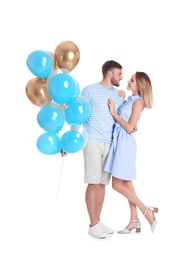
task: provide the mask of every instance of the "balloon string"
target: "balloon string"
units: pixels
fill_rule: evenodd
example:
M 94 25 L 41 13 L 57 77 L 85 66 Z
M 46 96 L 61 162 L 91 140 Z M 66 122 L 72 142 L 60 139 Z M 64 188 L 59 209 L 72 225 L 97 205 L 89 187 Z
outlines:
M 67 155 L 65 152 L 61 151 L 62 159 L 62 161 L 60 170 L 59 179 L 57 192 L 56 199 L 60 198 L 59 197 L 60 190 L 62 178 L 63 176 L 63 168 L 64 156 Z

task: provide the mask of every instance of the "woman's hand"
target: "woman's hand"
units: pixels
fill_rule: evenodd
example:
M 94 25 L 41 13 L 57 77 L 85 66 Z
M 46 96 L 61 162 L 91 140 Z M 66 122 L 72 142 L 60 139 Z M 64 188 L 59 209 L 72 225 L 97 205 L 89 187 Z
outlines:
M 121 97 L 125 98 L 126 96 L 126 92 L 123 90 L 118 90 L 118 94 L 120 98 Z
M 108 99 L 108 104 L 110 112 L 113 116 L 114 113 L 116 113 L 115 110 L 115 104 L 113 100 L 112 99 Z
M 135 133 L 138 129 L 136 125 L 134 128 L 130 133 L 131 134 Z

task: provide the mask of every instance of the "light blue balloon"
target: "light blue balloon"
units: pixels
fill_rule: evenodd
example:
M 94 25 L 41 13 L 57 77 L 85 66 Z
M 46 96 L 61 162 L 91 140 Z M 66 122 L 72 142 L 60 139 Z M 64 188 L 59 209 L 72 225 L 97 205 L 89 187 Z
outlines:
M 57 108 L 53 106 L 44 106 L 46 107 L 42 107 L 40 111 L 38 112 L 37 117 L 37 121 L 40 127 L 46 131 L 49 132 L 58 133 L 62 128 L 64 124 L 65 120 L 63 112 Z
M 73 96 L 69 99 L 67 100 L 67 104 L 75 100 L 80 94 L 80 88 L 79 84 L 75 79 L 75 88 Z
M 62 148 L 62 145 L 60 137 L 57 134 L 53 133 L 46 132 L 46 133 L 41 134 L 38 138 L 36 142 L 36 145 L 39 151 L 44 154 L 49 155 L 53 155 L 58 153 L 61 152 Z
M 90 112 L 90 108 L 89 104 L 85 101 L 81 100 L 74 100 L 74 101 L 69 103 L 65 109 L 65 119 L 68 124 L 83 124 L 89 118 Z
M 40 78 L 45 78 L 49 76 L 52 71 L 54 66 L 54 62 L 53 59 L 49 53 L 44 51 L 38 50 L 31 52 L 27 58 L 26 63 L 29 70 L 36 76 Z
M 75 90 L 76 82 L 74 78 L 67 73 L 60 73 L 50 78 L 47 83 L 48 89 L 49 94 L 53 100 L 59 104 L 63 104 L 67 102 L 68 100 L 72 98 L 75 92 Z
M 82 134 L 75 130 L 71 130 L 64 133 L 61 138 L 62 148 L 66 153 L 74 153 L 79 151 L 84 147 L 85 143 L 84 138 Z
M 75 80 L 75 85 L 74 98 L 78 97 L 80 94 L 80 86 L 78 82 L 78 81 Z

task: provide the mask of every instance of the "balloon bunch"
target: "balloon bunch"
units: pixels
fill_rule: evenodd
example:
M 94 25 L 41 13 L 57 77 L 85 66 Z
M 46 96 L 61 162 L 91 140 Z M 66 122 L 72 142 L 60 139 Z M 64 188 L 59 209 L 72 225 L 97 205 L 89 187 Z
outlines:
M 89 104 L 80 98 L 80 86 L 76 79 L 71 75 L 71 71 L 77 66 L 80 58 L 80 52 L 76 44 L 70 41 L 62 41 L 56 48 L 54 54 L 50 52 L 39 50 L 34 51 L 29 54 L 26 61 L 27 66 L 31 73 L 35 75 L 26 85 L 26 94 L 29 100 L 35 105 L 41 107 L 37 115 L 37 121 L 39 125 L 45 132 L 43 133 L 37 138 L 36 145 L 40 152 L 47 155 L 74 153 L 80 151 L 86 144 L 88 136 L 83 124 L 88 118 L 90 114 L 90 109 Z

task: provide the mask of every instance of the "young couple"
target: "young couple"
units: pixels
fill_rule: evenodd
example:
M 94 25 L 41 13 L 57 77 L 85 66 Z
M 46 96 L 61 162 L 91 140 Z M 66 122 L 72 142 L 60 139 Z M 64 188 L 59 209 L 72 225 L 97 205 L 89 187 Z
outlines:
M 128 201 L 130 209 L 130 220 L 126 227 L 122 230 L 116 232 L 120 234 L 127 234 L 134 231 L 141 232 L 141 224 L 138 216 L 137 207 L 147 219 L 153 233 L 157 221 L 155 215 L 159 209 L 152 206 L 146 206 L 137 196 L 132 182 L 136 177 L 136 142 L 133 134 L 137 128 L 137 123 L 141 117 L 145 108 L 150 109 L 153 104 L 153 98 L 151 81 L 148 75 L 143 72 L 135 72 L 128 81 L 127 90 L 131 91 L 131 95 L 125 101 L 125 92 L 116 90 L 120 85 L 120 81 L 123 79 L 122 74 L 122 66 L 117 62 L 113 60 L 107 60 L 102 67 L 102 81 L 85 87 L 81 93 L 81 98 L 88 102 L 91 109 L 91 113 L 89 119 L 83 124 L 88 134 L 88 141 L 83 150 L 84 160 L 84 168 L 85 172 L 84 181 L 87 185 L 85 196 L 86 204 L 90 222 L 88 231 L 89 235 L 98 238 L 106 238 L 106 234 L 113 234 L 115 231 L 103 223 L 101 219 L 101 213 L 104 201 L 105 193 L 105 188 L 109 183 L 112 175 L 112 188 L 124 196 Z

